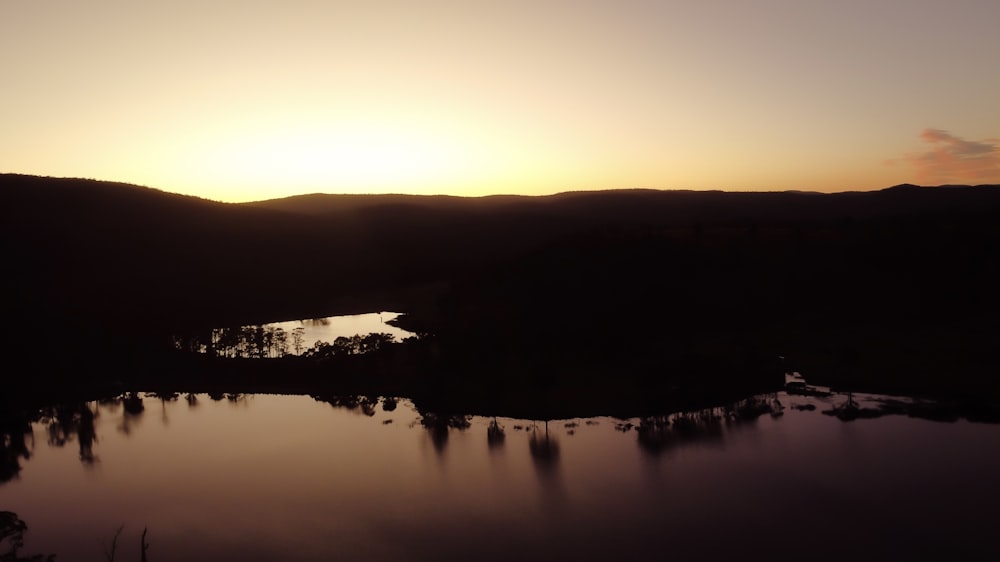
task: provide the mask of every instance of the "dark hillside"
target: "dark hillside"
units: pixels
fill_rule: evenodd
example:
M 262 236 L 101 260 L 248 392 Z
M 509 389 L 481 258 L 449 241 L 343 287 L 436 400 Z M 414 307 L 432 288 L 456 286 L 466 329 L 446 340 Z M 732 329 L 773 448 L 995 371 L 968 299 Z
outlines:
M 438 334 L 440 372 L 476 385 L 481 376 L 564 389 L 567 378 L 587 376 L 596 384 L 612 374 L 642 388 L 652 380 L 667 387 L 709 380 L 736 387 L 739 372 L 778 372 L 772 360 L 780 352 L 827 380 L 893 388 L 997 390 L 998 302 L 994 289 L 1000 282 L 1000 186 L 923 188 L 903 185 L 875 192 L 830 194 L 625 191 L 567 193 L 545 197 L 306 196 L 242 205 L 217 203 L 124 184 L 0 174 L 4 303 L 8 337 L 32 355 L 76 370 L 97 358 L 129 356 L 132 365 L 140 364 L 173 333 L 226 325 L 394 308 L 412 312 L 407 322 Z M 438 286 L 435 294 L 413 289 Z
M 815 381 L 885 391 L 1000 396 L 1000 363 L 994 353 L 1000 346 L 1000 331 L 995 320 L 1000 312 L 1000 208 L 996 207 L 995 187 L 985 197 L 968 206 L 942 200 L 933 212 L 921 199 L 907 211 L 865 218 L 865 211 L 837 220 L 699 222 L 690 227 L 674 223 L 615 226 L 563 241 L 459 284 L 443 299 L 430 330 L 440 334 L 442 346 L 461 362 L 523 372 L 532 379 L 566 370 L 570 379 L 590 368 L 678 384 L 733 374 L 773 369 L 772 357 L 787 355 L 790 368 L 802 369 Z M 975 192 L 955 191 L 965 197 Z
M 89 181 L 3 176 L 1 194 L 4 211 L 5 249 L 13 281 L 19 284 L 23 295 L 43 300 L 29 303 L 42 310 L 62 307 L 93 318 L 125 319 L 137 314 L 160 322 L 185 317 L 207 308 L 225 311 L 240 297 L 248 297 L 277 281 L 276 273 L 263 266 L 276 260 L 306 263 L 295 242 L 317 231 L 318 223 L 307 218 L 257 209 L 248 209 L 132 186 Z
M 850 192 L 827 194 L 808 192 L 745 192 L 626 190 L 569 192 L 548 196 L 506 196 L 472 197 L 393 195 L 334 195 L 314 194 L 243 204 L 250 207 L 345 219 L 370 213 L 389 214 L 392 209 L 432 212 L 442 215 L 529 217 L 552 220 L 567 219 L 600 223 L 615 222 L 637 223 L 648 222 L 677 224 L 714 223 L 729 221 L 804 221 L 879 218 L 951 211 L 973 210 L 982 206 L 996 206 L 999 196 L 991 186 L 944 186 L 936 188 L 904 184 L 872 192 Z
M 323 261 L 316 256 L 343 256 L 349 260 L 358 253 L 336 229 L 306 217 L 221 204 L 133 186 L 81 180 L 65 180 L 3 175 L 0 179 L 0 203 L 3 209 L 4 313 L 14 340 L 37 356 L 52 357 L 74 364 L 85 364 L 87 358 L 164 345 L 172 332 L 212 324 L 249 321 L 258 313 L 279 314 L 295 307 L 286 294 L 297 289 L 293 279 L 325 276 L 343 280 L 340 286 L 349 286 L 349 278 L 340 271 L 333 260 Z M 360 268 L 364 260 L 352 260 Z M 318 291 L 304 296 L 317 298 Z

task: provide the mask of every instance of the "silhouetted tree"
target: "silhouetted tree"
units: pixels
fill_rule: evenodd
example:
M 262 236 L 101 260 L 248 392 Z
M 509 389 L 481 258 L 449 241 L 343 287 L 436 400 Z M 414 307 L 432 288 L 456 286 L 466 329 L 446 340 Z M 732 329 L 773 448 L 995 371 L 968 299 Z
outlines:
M 283 328 L 276 328 L 274 336 L 275 355 L 278 357 L 282 357 L 288 354 L 288 334 Z
M 7 549 L 0 554 L 0 562 L 50 562 L 55 559 L 55 555 L 44 556 L 44 555 L 22 556 L 17 552 L 24 546 L 24 535 L 28 528 L 25 522 L 17 517 L 16 513 L 5 511 L 0 511 L 0 549 Z
M 304 327 L 299 326 L 292 330 L 291 341 L 292 349 L 295 355 L 302 355 L 304 348 L 304 334 L 305 330 Z

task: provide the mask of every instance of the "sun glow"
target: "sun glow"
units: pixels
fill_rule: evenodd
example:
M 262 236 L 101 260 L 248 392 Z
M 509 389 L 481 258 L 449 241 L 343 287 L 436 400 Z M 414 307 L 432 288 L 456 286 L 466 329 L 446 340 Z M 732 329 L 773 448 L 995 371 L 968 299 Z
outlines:
M 0 2 L 0 51 L 20 54 L 3 62 L 5 86 L 0 112 L 0 171 L 120 181 L 231 202 L 267 199 L 311 192 L 480 195 L 639 187 L 707 189 L 871 189 L 898 183 L 1000 183 L 1000 125 L 995 117 L 1000 73 L 990 72 L 1000 48 L 1000 1 L 932 2 L 916 12 L 906 0 L 883 0 L 897 8 L 874 11 L 831 1 L 789 12 L 786 0 L 686 3 L 632 2 L 627 10 L 612 2 L 444 2 L 288 0 L 284 2 L 188 1 L 166 3 L 105 0 L 99 9 L 78 0 Z M 912 37 L 939 37 L 914 45 Z
M 243 186 L 288 184 L 338 190 L 343 192 L 378 191 L 406 186 L 451 183 L 467 168 L 471 159 L 469 154 L 444 138 L 420 131 L 410 131 L 377 126 L 343 128 L 284 128 L 260 130 L 252 133 L 222 139 L 198 155 L 194 172 L 210 181 L 236 182 Z

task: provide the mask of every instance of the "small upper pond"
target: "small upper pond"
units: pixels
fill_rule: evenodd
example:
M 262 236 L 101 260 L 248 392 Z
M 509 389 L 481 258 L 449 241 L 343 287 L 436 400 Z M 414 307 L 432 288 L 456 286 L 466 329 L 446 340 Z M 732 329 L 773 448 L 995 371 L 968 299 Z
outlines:
M 55 553 L 62 561 L 101 561 L 121 525 L 116 561 L 139 561 L 141 532 L 148 527 L 149 562 L 202 560 L 285 561 L 352 560 L 835 560 L 1000 559 L 1000 545 L 995 538 L 1000 500 L 1000 426 L 960 420 L 944 423 L 900 415 L 845 421 L 829 414 L 853 404 L 862 409 L 897 403 L 876 395 L 779 394 L 754 396 L 733 407 L 639 419 L 594 418 L 541 421 L 420 413 L 409 400 L 352 396 L 320 400 L 309 396 L 196 394 L 160 396 L 142 393 L 52 408 L 40 419 L 4 437 L 0 510 L 15 512 L 29 526 L 23 553 Z
M 332 343 L 339 337 L 349 337 L 374 333 L 390 334 L 398 341 L 417 335 L 388 323 L 397 318 L 401 314 L 394 312 L 379 312 L 354 315 L 336 316 L 263 324 L 264 328 L 280 329 L 289 334 L 294 334 L 297 330 L 302 329 L 304 346 L 308 348 L 314 346 L 318 342 Z
M 287 355 L 300 355 L 323 344 L 333 344 L 339 338 L 359 338 L 372 334 L 378 334 L 394 341 L 401 341 L 416 334 L 390 324 L 401 314 L 394 312 L 378 312 L 353 315 L 335 316 L 226 328 L 214 328 L 210 334 L 175 339 L 176 347 L 204 353 L 211 349 L 214 353 L 225 356 L 254 357 L 277 357 Z

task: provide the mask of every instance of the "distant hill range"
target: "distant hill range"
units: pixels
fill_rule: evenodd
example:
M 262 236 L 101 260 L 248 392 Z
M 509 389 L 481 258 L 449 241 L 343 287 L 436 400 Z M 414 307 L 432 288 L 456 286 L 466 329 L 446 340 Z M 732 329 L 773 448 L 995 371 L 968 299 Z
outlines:
M 597 191 L 569 192 L 546 196 L 517 196 L 507 195 L 472 197 L 400 195 L 345 195 L 311 194 L 243 204 L 243 206 L 321 217 L 339 217 L 357 214 L 383 216 L 404 212 L 434 214 L 444 217 L 456 212 L 473 216 L 522 215 L 604 222 L 611 221 L 669 223 L 673 224 L 714 223 L 726 221 L 795 221 L 857 219 L 906 215 L 916 213 L 969 210 L 986 203 L 994 206 L 998 185 L 949 185 L 934 187 L 902 184 L 876 191 L 862 192 L 821 193 L 802 191 L 768 192 L 742 192 L 632 189 Z
M 87 314 L 136 315 L 183 324 L 218 318 L 272 319 L 272 308 L 312 309 L 318 313 L 337 306 L 341 296 L 398 289 L 402 286 L 453 280 L 483 266 L 568 237 L 607 228 L 642 229 L 776 224 L 797 226 L 958 216 L 993 217 L 1000 208 L 1000 186 L 946 186 L 934 188 L 902 185 L 878 191 L 845 193 L 681 191 L 631 190 L 565 193 L 549 196 L 501 196 L 476 198 L 398 195 L 306 195 L 245 204 L 225 204 L 123 183 L 1 174 L 0 199 L 8 280 L 33 307 L 79 309 Z
M 3 174 L 0 178 L 5 319 L 15 338 L 41 353 L 59 347 L 45 339 L 85 333 L 88 346 L 133 344 L 139 333 L 160 337 L 175 330 L 402 307 L 414 313 L 410 320 L 441 334 L 442 342 L 484 353 L 497 346 L 520 349 L 542 340 L 553 349 L 568 348 L 571 341 L 637 348 L 698 337 L 753 347 L 801 344 L 824 337 L 840 361 L 844 334 L 959 334 L 980 346 L 996 345 L 996 288 L 1000 282 L 1000 186 L 896 186 L 877 191 L 836 193 L 616 190 L 539 196 L 458 197 L 393 195 L 307 195 L 243 204 L 225 204 L 122 183 Z M 944 344 L 958 346 L 957 336 Z

